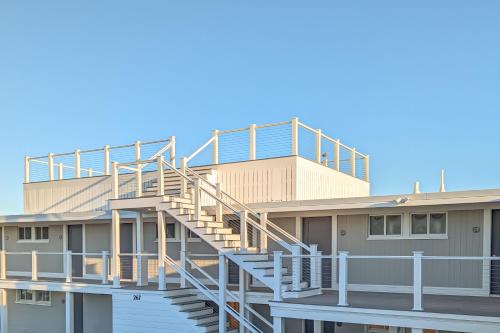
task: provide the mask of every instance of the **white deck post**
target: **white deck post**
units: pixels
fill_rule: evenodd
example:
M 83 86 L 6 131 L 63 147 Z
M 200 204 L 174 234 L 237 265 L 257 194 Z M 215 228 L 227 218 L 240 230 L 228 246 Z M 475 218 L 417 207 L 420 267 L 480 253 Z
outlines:
M 260 252 L 263 253 L 267 252 L 268 246 L 268 241 L 267 234 L 263 232 L 261 232 L 260 235 Z M 260 224 L 264 230 L 267 230 L 267 220 L 268 214 L 267 212 L 264 212 L 260 213 Z
M 4 250 L 0 250 L 0 279 L 6 279 L 6 251 Z
M 166 275 L 165 266 L 165 262 L 164 260 L 166 256 L 166 240 L 165 219 L 165 215 L 163 211 L 158 211 L 157 213 L 158 243 L 158 290 L 166 290 L 166 284 L 165 273 Z
M 321 162 L 321 145 L 322 133 L 321 129 L 317 129 L 315 141 L 315 159 L 318 164 L 322 163 Z
M 175 168 L 176 166 L 176 137 L 174 136 L 172 136 L 169 138 L 170 142 L 169 157 L 169 161 L 170 165 Z
M 117 288 L 120 287 L 120 255 L 119 257 L 120 251 L 120 216 L 118 210 L 112 210 L 112 230 L 111 228 L 112 236 L 112 269 L 113 287 Z
M 74 331 L 74 313 L 73 308 L 74 310 L 74 295 L 72 292 L 66 291 L 65 294 L 65 333 L 73 333 Z
M 221 202 L 217 200 L 216 201 L 216 222 L 223 222 L 223 206 Z M 222 198 L 222 187 L 221 183 L 217 182 L 216 185 L 216 197 L 220 199 Z
M 340 171 L 340 140 L 336 140 L 334 144 L 334 157 L 335 169 L 338 171 Z
M 300 246 L 296 244 L 292 244 L 292 290 L 295 291 L 299 291 L 300 289 L 301 275 L 301 253 Z
M 54 162 L 53 153 L 49 153 L 48 156 L 48 164 L 49 180 L 52 181 L 54 180 Z
M 75 150 L 75 178 L 81 178 L 81 154 L 79 149 Z
M 273 263 L 274 273 L 274 296 L 273 300 L 276 301 L 282 301 L 281 289 L 282 283 L 282 270 L 281 272 L 282 264 L 282 256 L 283 252 L 281 251 L 274 251 L 273 253 L 274 265 Z
M 37 281 L 38 279 L 38 251 L 35 250 L 31 252 L 32 256 L 32 281 Z
M 347 292 L 348 272 L 348 267 L 347 263 L 348 255 L 349 252 L 345 251 L 340 251 L 338 256 L 339 258 L 339 301 L 338 306 L 348 306 L 347 299 Z
M 313 327 L 313 329 L 314 333 L 323 333 L 323 321 L 318 320 L 314 320 Z
M 365 165 L 365 177 L 364 177 L 366 182 L 369 182 L 370 176 L 369 157 L 369 155 L 366 155 L 364 159 Z
M 118 164 L 117 162 L 113 162 L 112 167 L 113 172 L 112 175 L 112 198 L 114 199 L 118 199 L 119 197 L 119 173 Z
M 247 297 L 246 293 L 247 289 L 247 283 L 248 279 L 246 271 L 242 268 L 240 266 L 239 271 L 239 313 L 241 318 L 247 318 L 246 312 L 247 312 L 245 308 L 247 301 Z M 239 327 L 239 333 L 243 333 L 247 332 L 247 330 L 243 324 L 242 323 Z
M 185 197 L 187 193 L 187 182 L 185 178 L 184 177 L 180 177 L 180 183 L 181 181 L 180 187 L 181 197 Z M 181 165 L 180 166 L 180 170 L 183 175 L 186 175 L 186 170 L 187 164 L 186 157 L 182 157 L 180 161 Z
M 63 170 L 64 166 L 63 163 L 59 163 L 58 166 L 58 179 L 60 180 L 64 179 Z
M 163 155 L 159 155 L 157 159 L 158 185 L 158 190 L 157 195 L 159 196 L 163 196 L 165 191 L 164 172 L 163 164 L 164 160 L 164 156 Z
M 187 229 L 184 225 L 180 224 L 180 247 L 181 245 L 180 254 L 180 263 L 183 270 L 186 271 L 186 265 L 187 259 L 186 261 L 187 249 Z M 181 288 L 185 288 L 187 286 L 186 279 L 181 274 L 180 281 L 180 286 Z
M 299 154 L 299 148 L 298 139 L 299 141 L 298 132 L 298 119 L 299 118 L 295 117 L 291 119 L 291 132 L 292 130 L 291 139 L 292 139 L 291 146 L 291 154 L 295 156 Z
M 8 333 L 8 318 L 7 297 L 7 289 L 0 289 L 0 319 L 1 317 L 0 324 L 0 333 Z
M 92 177 L 93 175 L 93 169 L 92 168 L 88 168 L 88 177 Z
M 241 211 L 240 214 L 240 232 L 241 250 L 246 251 L 248 248 L 248 223 L 247 225 L 248 212 L 246 211 Z
M 414 275 L 413 282 L 414 280 L 413 287 L 413 309 L 411 310 L 418 311 L 423 311 L 422 302 L 422 262 L 423 252 L 419 251 L 413 251 L 413 261 L 414 265 L 413 271 Z
M 273 316 L 273 333 L 285 333 L 283 319 L 284 318 L 280 317 Z
M 225 254 L 219 253 L 219 309 L 219 333 L 226 333 L 226 328 L 227 318 L 225 306 L 226 306 L 226 261 Z
M 109 145 L 105 145 L 103 149 L 104 155 L 104 175 L 110 176 L 110 147 Z
M 199 220 L 201 215 L 201 190 L 200 186 L 201 186 L 199 178 L 195 178 L 194 181 L 194 199 L 195 211 L 194 218 L 195 220 Z
M 106 251 L 102 251 L 102 259 L 101 276 L 101 280 L 102 284 L 107 284 L 108 282 L 108 252 Z
M 25 155 L 24 162 L 24 183 L 29 183 L 30 181 L 30 157 L 26 156 Z
M 251 124 L 249 127 L 249 160 L 255 160 L 256 158 L 256 124 Z
M 72 282 L 72 251 L 70 250 L 68 250 L 64 252 L 64 265 L 65 277 L 65 281 L 68 283 Z
M 310 287 L 313 288 L 317 288 L 319 287 L 318 278 L 318 269 L 317 265 L 318 259 L 318 252 L 317 250 L 318 246 L 317 244 L 313 244 L 309 246 L 311 250 L 310 253 Z
M 219 132 L 218 130 L 214 130 L 213 133 L 213 137 L 214 139 L 212 145 L 212 164 L 216 165 L 217 164 L 219 163 Z
M 136 241 L 137 263 L 137 286 L 144 286 L 148 284 L 148 273 L 147 266 L 148 258 L 141 255 L 143 252 L 143 216 L 141 212 L 137 212 L 135 225 L 136 229 Z
M 137 167 L 136 176 L 136 197 L 142 197 L 142 171 L 141 164 L 138 163 L 136 166 Z M 136 162 L 140 161 L 141 157 L 141 142 L 136 140 L 135 145 L 135 158 Z
M 355 177 L 356 175 L 356 150 L 355 148 L 351 148 L 350 161 L 350 170 L 351 176 Z

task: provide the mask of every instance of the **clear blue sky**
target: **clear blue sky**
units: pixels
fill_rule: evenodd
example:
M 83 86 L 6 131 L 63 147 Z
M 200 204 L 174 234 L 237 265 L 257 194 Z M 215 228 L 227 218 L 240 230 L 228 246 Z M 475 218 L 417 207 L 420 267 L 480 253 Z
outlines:
M 0 6 L 0 213 L 20 213 L 22 209 L 22 176 L 23 156 L 98 147 L 176 135 L 184 151 L 193 150 L 208 138 L 212 129 L 237 128 L 250 124 L 286 120 L 294 116 L 371 155 L 373 194 L 406 193 L 411 191 L 413 181 L 420 179 L 423 191 L 437 191 L 441 167 L 447 170 L 447 190 L 500 188 L 500 1 L 330 1 L 48 1 L 1 1 Z

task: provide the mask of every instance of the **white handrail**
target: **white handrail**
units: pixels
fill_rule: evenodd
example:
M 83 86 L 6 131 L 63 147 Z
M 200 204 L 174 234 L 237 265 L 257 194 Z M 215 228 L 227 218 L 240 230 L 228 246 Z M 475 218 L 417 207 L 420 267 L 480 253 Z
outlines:
M 186 163 L 192 159 L 207 147 L 215 140 L 215 136 L 212 136 L 209 140 L 200 147 L 188 157 L 186 159 Z

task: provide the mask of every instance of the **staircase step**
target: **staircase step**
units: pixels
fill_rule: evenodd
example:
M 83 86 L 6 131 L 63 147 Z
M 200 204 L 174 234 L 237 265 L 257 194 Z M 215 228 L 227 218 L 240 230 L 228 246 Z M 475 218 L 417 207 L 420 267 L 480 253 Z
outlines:
M 238 234 L 221 234 L 213 233 L 211 234 L 205 234 L 205 235 L 209 240 L 216 241 L 240 241 L 240 235 Z
M 195 228 L 197 229 L 201 232 L 205 234 L 225 234 L 227 235 L 232 234 L 233 230 L 231 228 L 211 227 L 203 227 L 201 228 Z

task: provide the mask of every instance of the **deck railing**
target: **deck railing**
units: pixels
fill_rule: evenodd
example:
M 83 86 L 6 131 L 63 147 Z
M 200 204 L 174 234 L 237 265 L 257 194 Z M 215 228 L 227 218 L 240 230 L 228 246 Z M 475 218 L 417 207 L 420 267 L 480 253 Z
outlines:
M 113 146 L 107 145 L 101 148 L 86 150 L 76 150 L 72 152 L 60 153 L 50 153 L 44 156 L 30 157 L 26 156 L 24 160 L 24 182 L 26 183 L 98 176 L 110 176 L 112 163 L 113 162 L 123 163 L 140 160 L 143 156 L 150 160 L 169 151 L 169 161 L 175 161 L 175 137 L 173 136 L 168 139 L 144 142 L 138 141 L 132 144 Z

